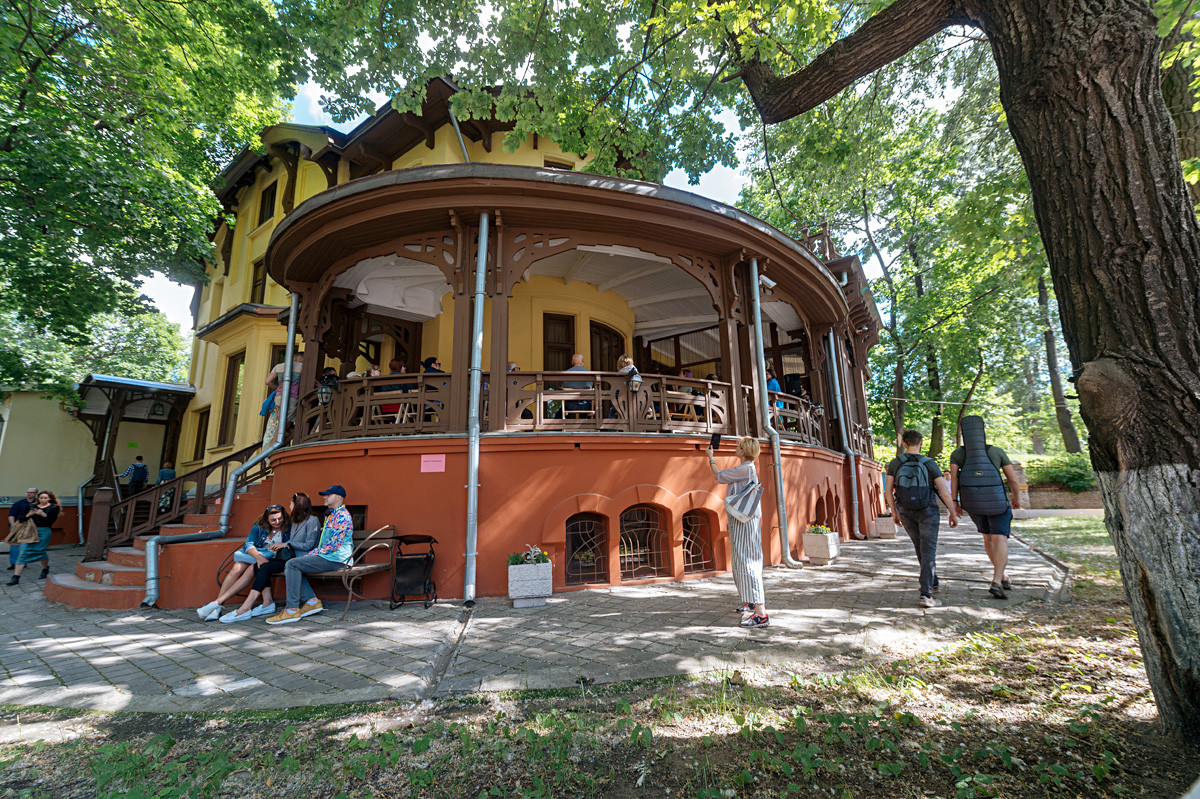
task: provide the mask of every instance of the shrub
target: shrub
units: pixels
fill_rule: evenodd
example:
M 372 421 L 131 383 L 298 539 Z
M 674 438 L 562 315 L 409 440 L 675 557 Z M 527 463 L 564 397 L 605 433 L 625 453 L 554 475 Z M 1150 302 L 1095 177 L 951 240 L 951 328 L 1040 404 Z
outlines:
M 1075 493 L 1081 493 L 1096 487 L 1096 479 L 1088 454 L 1079 453 L 1051 456 L 1029 456 L 1023 459 L 1028 485 L 1061 485 Z

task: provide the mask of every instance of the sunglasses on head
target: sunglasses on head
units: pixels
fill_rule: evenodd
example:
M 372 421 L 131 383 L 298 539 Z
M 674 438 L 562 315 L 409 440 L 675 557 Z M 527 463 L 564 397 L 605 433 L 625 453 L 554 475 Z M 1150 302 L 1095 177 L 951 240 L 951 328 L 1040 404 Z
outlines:
M 275 504 L 268 507 L 267 512 L 279 511 L 283 511 L 283 505 L 279 504 Z

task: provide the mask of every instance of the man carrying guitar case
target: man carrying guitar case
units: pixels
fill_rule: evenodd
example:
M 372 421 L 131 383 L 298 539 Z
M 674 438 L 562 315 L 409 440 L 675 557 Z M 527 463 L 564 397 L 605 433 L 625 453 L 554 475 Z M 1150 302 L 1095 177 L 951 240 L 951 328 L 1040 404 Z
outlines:
M 1008 544 L 1013 508 L 1019 508 L 1018 480 L 1010 459 L 1002 449 L 987 444 L 983 419 L 977 415 L 962 418 L 961 429 L 964 445 L 955 449 L 950 456 L 950 494 L 956 501 L 956 507 L 966 511 L 984 537 L 985 549 L 993 567 L 993 575 L 988 592 L 996 599 L 1005 599 L 1012 586 L 1007 577 Z M 1012 493 L 1011 505 L 1002 480 L 1002 472 Z

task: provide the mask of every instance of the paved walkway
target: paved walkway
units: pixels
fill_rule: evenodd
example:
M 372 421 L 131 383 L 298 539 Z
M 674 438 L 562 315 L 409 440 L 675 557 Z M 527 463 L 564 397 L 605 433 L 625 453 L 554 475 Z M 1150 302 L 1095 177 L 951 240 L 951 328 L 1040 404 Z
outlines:
M 925 611 L 917 606 L 916 558 L 907 537 L 843 544 L 843 556 L 830 566 L 799 569 L 771 568 L 765 576 L 772 626 L 757 631 L 738 628 L 736 591 L 729 576 L 674 583 L 556 594 L 545 607 L 515 611 L 505 599 L 483 599 L 469 612 L 457 601 L 443 601 L 426 610 L 418 603 L 393 610 L 362 602 L 341 622 L 340 608 L 288 625 L 199 623 L 194 611 L 82 611 L 46 601 L 32 570 L 19 586 L 0 588 L 0 703 L 134 711 L 175 712 L 313 705 L 394 698 L 412 700 L 450 692 L 574 686 L 580 677 L 599 683 L 704 671 L 732 666 L 780 664 L 832 655 L 855 656 L 887 648 L 930 649 L 946 643 L 959 622 L 1006 618 L 1023 600 L 1060 598 L 1066 576 L 1063 570 L 1013 538 L 1009 574 L 1016 587 L 1006 603 L 991 599 L 986 592 L 990 572 L 979 535 L 967 523 L 956 530 L 942 529 L 939 560 L 942 607 Z M 81 549 L 52 551 L 54 571 L 72 570 Z

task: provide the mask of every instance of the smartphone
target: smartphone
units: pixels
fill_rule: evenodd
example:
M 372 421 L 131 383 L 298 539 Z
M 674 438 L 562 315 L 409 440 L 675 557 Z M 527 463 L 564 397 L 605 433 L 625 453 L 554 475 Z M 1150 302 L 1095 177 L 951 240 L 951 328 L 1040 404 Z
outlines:
M 718 450 L 721 440 L 722 434 L 718 432 L 711 434 L 710 445 L 714 452 Z

